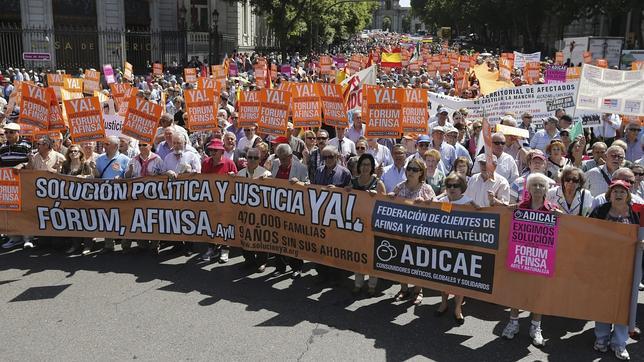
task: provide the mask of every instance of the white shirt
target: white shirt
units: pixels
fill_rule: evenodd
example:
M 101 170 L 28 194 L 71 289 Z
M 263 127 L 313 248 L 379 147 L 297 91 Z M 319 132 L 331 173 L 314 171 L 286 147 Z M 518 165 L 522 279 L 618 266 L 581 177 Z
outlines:
M 497 158 L 497 166 L 495 172 L 505 178 L 509 183 L 513 183 L 519 176 L 518 169 L 516 162 L 513 157 L 508 154 L 504 152 Z M 472 174 L 480 173 L 481 171 L 479 162 L 475 162 L 472 169 Z
M 251 148 L 255 141 L 259 136 L 255 135 L 249 140 L 247 137 L 243 137 L 238 141 L 237 145 L 237 149 L 238 149 L 245 152 L 246 151 L 250 148 Z
M 489 207 L 490 205 L 488 198 L 488 191 L 493 191 L 496 198 L 505 203 L 509 203 L 510 197 L 510 189 L 507 180 L 495 172 L 494 175 L 494 180 L 488 179 L 489 180 L 484 180 L 480 173 L 472 176 L 468 182 L 468 186 L 465 195 L 469 196 L 476 204 L 482 207 Z
M 393 160 L 391 154 L 391 153 L 387 147 L 377 143 L 377 149 L 373 149 L 368 144 L 367 149 L 367 153 L 371 154 L 374 158 L 378 167 L 380 165 L 387 166 L 393 164 Z
M 399 170 L 394 164 L 384 167 L 383 172 L 381 179 L 385 186 L 387 193 L 393 192 L 396 185 L 403 181 L 406 181 L 406 173 L 404 164 Z
M 607 170 L 606 165 L 601 165 L 603 166 L 596 167 L 586 172 L 586 183 L 584 187 L 589 190 L 594 197 L 596 197 L 601 194 L 605 193 L 608 189 L 609 184 L 612 180 L 612 173 Z
M 340 141 L 337 137 L 331 139 L 326 143 L 335 147 L 336 147 L 342 156 L 345 157 L 351 154 L 356 155 L 357 153 L 355 147 L 355 143 L 351 140 L 345 136 L 342 140 L 342 147 L 339 146 L 340 142 Z
M 464 194 L 463 194 L 459 200 L 454 201 L 450 201 L 447 195 L 444 195 L 440 197 L 435 200 L 437 202 L 448 202 L 455 205 L 463 205 L 471 203 L 473 201 L 472 198 Z
M 169 153 L 164 160 L 164 169 L 167 171 L 173 171 L 178 174 L 185 173 L 201 173 L 201 163 L 200 159 L 198 155 L 192 152 L 188 151 L 183 151 L 179 157 L 173 152 Z
M 243 169 L 238 172 L 237 176 L 242 177 L 255 179 L 259 178 L 263 176 L 267 177 L 271 177 L 271 172 L 267 170 L 261 166 L 257 166 L 253 171 L 251 175 L 248 172 L 248 168 Z
M 234 160 L 234 157 L 235 149 L 234 149 L 230 151 L 224 151 L 223 157 L 230 160 Z
M 581 207 L 581 216 L 588 216 L 592 210 L 593 201 L 594 199 L 590 192 L 590 191 L 583 189 L 577 190 L 570 206 L 568 206 L 561 186 L 557 186 L 557 187 L 549 189 L 546 196 L 546 200 L 553 204 L 558 206 L 565 214 L 574 215 L 580 215 L 580 205 Z M 583 194 L 583 205 L 582 202 L 582 192 Z
M 616 132 L 621 126 L 622 121 L 618 114 L 612 114 L 605 120 L 603 116 L 601 119 L 602 123 L 601 125 L 592 127 L 594 135 L 598 137 L 611 138 L 616 137 Z

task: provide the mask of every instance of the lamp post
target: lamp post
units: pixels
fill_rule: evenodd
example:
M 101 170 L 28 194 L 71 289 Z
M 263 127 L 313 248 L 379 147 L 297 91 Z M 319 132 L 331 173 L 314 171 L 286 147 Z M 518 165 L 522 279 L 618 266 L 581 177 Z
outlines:
M 215 8 L 211 14 L 211 23 L 209 35 L 209 56 L 208 61 L 209 65 L 215 64 L 218 60 L 219 54 L 219 41 L 218 22 L 219 12 Z

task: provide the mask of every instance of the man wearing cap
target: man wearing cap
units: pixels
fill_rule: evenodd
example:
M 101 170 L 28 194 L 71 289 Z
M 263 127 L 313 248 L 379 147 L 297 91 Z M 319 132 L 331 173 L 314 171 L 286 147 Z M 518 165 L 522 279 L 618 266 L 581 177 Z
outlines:
M 615 171 L 621 167 L 625 159 L 625 152 L 620 146 L 614 145 L 608 148 L 606 152 L 606 164 L 594 168 L 586 172 L 587 179 L 586 181 L 585 188 L 589 190 L 594 197 L 595 197 L 606 192 L 612 180 L 612 176 Z
M 486 164 L 486 154 L 481 154 L 476 157 L 475 162 L 479 164 L 481 172 L 472 176 L 469 180 L 465 195 L 470 197 L 478 205 L 482 207 L 487 207 L 497 205 L 508 205 L 510 198 L 510 189 L 507 180 L 495 172 L 492 175 L 487 169 Z M 496 156 L 492 155 L 494 165 L 496 166 L 497 160 Z
M 445 140 L 447 143 L 455 148 L 456 157 L 464 157 L 468 159 L 469 164 L 472 164 L 472 160 L 468 150 L 458 141 L 459 131 L 456 127 L 449 127 L 446 131 L 445 136 Z
M 345 132 L 345 137 L 350 140 L 355 144 L 359 138 L 364 136 L 365 131 L 364 126 L 362 122 L 362 113 L 360 109 L 355 109 L 352 114 L 352 124 L 350 128 Z
M 208 174 L 218 174 L 222 175 L 231 174 L 237 174 L 238 171 L 236 166 L 233 161 L 225 156 L 226 149 L 225 148 L 224 141 L 215 138 L 211 140 L 206 149 L 210 156 L 201 162 L 201 173 Z M 214 255 L 219 254 L 219 263 L 227 263 L 229 256 L 229 248 L 224 245 L 214 245 L 210 244 L 206 252 L 202 255 L 201 259 L 209 262 Z
M 424 156 L 425 152 L 430 149 L 431 140 L 429 136 L 422 134 L 424 135 L 419 135 L 416 141 L 416 148 L 417 152 L 411 155 L 406 158 L 405 165 L 413 159 L 418 159 L 425 162 Z M 442 171 L 446 168 L 444 167 L 442 158 L 439 162 L 438 169 Z
M 627 145 L 627 149 L 625 154 L 626 160 L 633 162 L 637 160 L 642 158 L 643 154 L 641 138 L 640 136 L 641 128 L 638 121 L 638 123 L 628 123 L 625 128 L 624 131 L 625 134 L 623 139 Z
M 502 133 L 498 132 L 492 135 L 492 152 L 497 158 L 497 166 L 495 172 L 503 177 L 511 184 L 519 175 L 517 165 L 513 157 L 506 153 L 504 149 L 506 142 L 505 136 Z M 474 163 L 472 170 L 472 175 L 481 171 L 480 163 Z
M 442 126 L 437 125 L 431 129 L 431 138 L 430 147 L 440 152 L 441 156 L 442 166 L 439 163 L 439 169 L 444 173 L 442 174 L 448 175 L 456 159 L 456 152 L 453 146 L 444 141 L 445 131 Z
M 431 133 L 434 127 L 439 126 L 444 127 L 447 125 L 452 125 L 452 124 L 449 120 L 448 113 L 449 113 L 447 109 L 443 106 L 439 106 L 437 110 L 437 114 L 429 119 L 429 129 L 430 133 Z
M 0 148 L 0 167 L 12 167 L 21 168 L 25 166 L 29 160 L 28 155 L 30 155 L 32 149 L 30 144 L 20 139 L 20 125 L 16 123 L 8 123 L 4 125 L 6 141 Z
M 537 131 L 532 138 L 530 142 L 530 148 L 535 149 L 540 149 L 543 153 L 552 140 L 556 139 L 560 139 L 559 132 L 557 128 L 558 122 L 557 118 L 553 117 L 549 117 L 543 122 L 544 129 Z
M 531 141 L 535 133 L 535 128 L 532 124 L 533 115 L 529 112 L 524 112 L 521 116 L 521 123 L 516 127 L 526 130 L 528 130 L 529 134 L 528 141 L 529 143 Z

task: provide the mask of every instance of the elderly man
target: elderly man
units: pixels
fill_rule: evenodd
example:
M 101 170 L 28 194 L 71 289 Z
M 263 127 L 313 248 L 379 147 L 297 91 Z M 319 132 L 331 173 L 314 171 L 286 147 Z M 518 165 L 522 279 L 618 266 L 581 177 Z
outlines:
M 510 185 L 519 175 L 517 165 L 513 157 L 504 151 L 504 147 L 506 143 L 505 136 L 501 133 L 494 133 L 492 136 L 492 152 L 497 158 L 497 165 L 495 173 L 500 175 L 507 180 Z M 474 163 L 472 170 L 472 175 L 481 171 L 481 167 L 478 163 Z
M 43 136 L 38 139 L 36 143 L 38 149 L 36 154 L 30 157 L 29 161 L 25 168 L 28 169 L 48 171 L 50 172 L 59 173 L 65 160 L 65 157 L 52 149 L 53 145 L 53 141 L 47 136 Z
M 276 159 L 272 163 L 271 176 L 274 178 L 288 180 L 292 183 L 309 183 L 309 173 L 307 169 L 297 158 L 293 156 L 291 148 L 288 144 L 284 143 L 278 145 L 275 150 Z M 291 266 L 294 278 L 299 277 L 301 274 L 303 264 L 302 260 L 286 256 L 278 255 L 276 259 L 276 267 L 275 274 L 279 275 L 285 273 L 287 263 Z
M 400 144 L 395 144 L 392 151 L 393 164 L 384 167 L 381 179 L 385 186 L 387 193 L 393 192 L 395 186 L 401 182 L 406 180 L 405 166 L 407 162 L 406 157 L 406 148 Z
M 544 120 L 544 129 L 537 131 L 532 138 L 530 142 L 530 148 L 535 149 L 540 149 L 543 153 L 552 140 L 556 139 L 560 139 L 559 132 L 557 128 L 558 123 L 558 119 L 554 117 L 550 117 Z
M 355 143 L 357 142 L 359 138 L 364 136 L 365 130 L 362 121 L 362 112 L 359 108 L 353 111 L 352 118 L 353 123 L 349 129 L 348 128 L 345 134 L 345 137 Z
M 321 151 L 327 144 L 329 138 L 328 131 L 321 129 L 317 131 L 316 137 L 317 143 L 317 148 L 310 152 L 307 165 L 309 173 L 309 177 L 311 180 L 314 179 L 318 169 L 323 163 L 321 156 Z
M 131 158 L 135 157 L 139 152 L 137 142 L 131 138 L 125 135 L 121 135 L 119 138 L 119 152 Z
M 589 190 L 594 197 L 595 197 L 606 192 L 612 180 L 612 175 L 617 169 L 621 167 L 625 159 L 625 154 L 624 149 L 616 145 L 613 145 L 608 148 L 606 152 L 606 164 L 594 168 L 586 172 L 587 179 L 586 181 L 585 188 Z
M 5 132 L 6 140 L 4 144 L 0 148 L 0 167 L 15 167 L 22 168 L 29 160 L 28 154 L 29 156 L 32 150 L 31 145 L 20 138 L 20 125 L 16 123 L 6 123 L 3 128 Z
M 445 131 L 443 127 L 438 125 L 432 128 L 431 135 L 432 139 L 430 143 L 430 147 L 440 152 L 442 164 L 439 164 L 439 168 L 446 176 L 450 172 L 456 158 L 456 153 L 455 148 L 444 141 Z
M 630 184 L 631 200 L 631 204 L 636 204 L 640 205 L 644 204 L 644 199 L 638 195 L 636 191 L 638 187 L 634 173 L 631 169 L 625 167 L 621 167 L 614 171 L 612 175 L 611 181 L 616 181 L 618 180 L 625 181 Z M 605 193 L 601 193 L 594 198 L 592 205 L 592 209 L 593 209 L 607 202 Z
M 582 171 L 586 172 L 592 169 L 605 163 L 605 157 L 607 146 L 604 142 L 595 142 L 592 147 L 592 159 L 583 161 L 582 164 Z
M 528 130 L 529 134 L 528 141 L 529 143 L 531 141 L 535 133 L 535 128 L 532 122 L 533 117 L 532 113 L 528 112 L 524 112 L 521 116 L 521 123 L 516 127 L 523 129 Z
M 445 136 L 445 140 L 447 143 L 455 148 L 456 157 L 466 157 L 471 165 L 472 160 L 468 150 L 458 141 L 459 134 L 459 130 L 455 127 L 449 127 L 446 131 Z
M 436 126 L 444 127 L 449 126 L 453 126 L 449 119 L 449 112 L 445 107 L 439 106 L 436 115 L 430 118 L 429 123 L 429 131 L 431 134 Z
M 384 167 L 389 165 L 393 163 L 390 150 L 385 146 L 379 143 L 377 138 L 371 138 L 367 140 L 367 153 L 371 154 L 374 158 L 376 162 L 377 167 Z
M 159 122 L 159 126 L 157 129 L 154 141 L 154 145 L 155 149 L 163 140 L 168 140 L 165 136 L 165 129 L 172 126 L 173 127 L 173 131 L 182 134 L 188 140 L 188 133 L 186 129 L 176 124 L 172 116 L 167 113 L 161 115 Z
M 261 142 L 261 138 L 256 133 L 256 125 L 248 126 L 243 128 L 243 137 L 238 141 L 237 145 L 237 149 L 244 153 L 249 149 L 255 147 L 257 143 Z
M 223 137 L 224 151 L 223 157 L 235 162 L 238 157 L 235 152 L 236 150 L 237 138 L 235 134 L 231 132 L 226 132 Z
M 345 134 L 347 128 L 341 127 L 336 127 L 336 137 L 329 140 L 328 144 L 337 148 L 341 156 L 343 163 L 350 157 L 356 154 L 355 143 L 351 140 L 347 138 Z
M 625 134 L 624 139 L 627 145 L 627 150 L 625 154 L 626 160 L 634 162 L 642 158 L 643 154 L 641 138 L 640 136 L 641 128 L 638 121 L 638 123 L 628 123 L 624 130 Z
M 481 172 L 472 176 L 468 182 L 468 186 L 465 195 L 470 197 L 478 205 L 482 207 L 487 207 L 497 205 L 508 205 L 510 198 L 510 188 L 507 180 L 495 172 L 492 174 L 486 169 L 486 154 L 481 154 L 476 157 L 475 162 L 479 164 Z M 497 163 L 497 157 L 493 155 L 493 161 L 496 166 Z

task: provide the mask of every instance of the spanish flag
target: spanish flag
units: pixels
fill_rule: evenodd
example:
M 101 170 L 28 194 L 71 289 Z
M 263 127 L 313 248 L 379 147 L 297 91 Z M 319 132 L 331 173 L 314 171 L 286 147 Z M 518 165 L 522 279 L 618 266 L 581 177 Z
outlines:
M 402 57 L 400 48 L 395 48 L 388 52 L 383 52 L 381 55 L 381 67 L 398 68 L 402 68 Z

